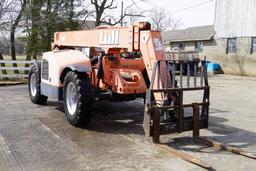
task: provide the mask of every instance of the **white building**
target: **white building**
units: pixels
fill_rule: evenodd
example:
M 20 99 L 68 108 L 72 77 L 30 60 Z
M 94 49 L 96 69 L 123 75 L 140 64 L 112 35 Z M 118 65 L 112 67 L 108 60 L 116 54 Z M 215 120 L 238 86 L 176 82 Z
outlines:
M 200 56 L 205 56 L 212 61 L 220 64 L 222 68 L 224 73 L 230 74 L 243 75 L 256 76 L 256 0 L 216 0 L 215 19 L 213 29 L 214 34 L 213 39 L 205 40 L 198 40 L 202 39 L 202 35 L 211 35 L 208 30 L 202 30 L 202 28 L 208 28 L 200 26 L 184 30 L 167 32 L 166 34 L 162 34 L 165 45 L 166 43 L 166 48 L 172 49 L 178 42 L 180 48 L 181 46 L 184 50 L 191 49 L 197 50 L 198 44 L 197 46 L 197 41 L 204 42 L 200 44 Z M 186 37 L 184 39 L 177 41 L 178 37 L 183 37 L 187 35 L 193 38 L 188 42 Z M 197 29 L 197 32 L 192 30 Z M 179 35 L 175 33 L 180 33 Z
M 256 36 L 256 0 L 216 0 L 216 4 L 215 21 L 214 26 L 215 24 L 216 37 L 219 38 L 240 37 L 249 37 Z
M 216 49 L 214 48 L 208 52 L 208 56 L 217 62 L 220 63 L 225 73 L 244 75 L 252 75 L 256 76 L 256 0 L 216 0 L 215 22 L 214 24 L 215 32 Z

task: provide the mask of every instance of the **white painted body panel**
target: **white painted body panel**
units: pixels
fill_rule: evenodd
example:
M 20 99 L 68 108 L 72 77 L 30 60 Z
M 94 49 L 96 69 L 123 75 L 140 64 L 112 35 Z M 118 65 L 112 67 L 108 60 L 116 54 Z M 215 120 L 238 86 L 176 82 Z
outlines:
M 77 50 L 61 50 L 63 51 L 53 52 L 45 52 L 43 55 L 43 59 L 47 60 L 49 64 L 49 79 L 47 80 L 42 79 L 41 82 L 44 83 L 52 85 L 52 86 L 61 87 L 63 86 L 60 80 L 60 76 L 63 70 L 67 67 L 71 65 L 77 64 L 81 64 L 88 67 L 88 68 L 91 72 L 91 63 L 89 58 L 83 53 Z

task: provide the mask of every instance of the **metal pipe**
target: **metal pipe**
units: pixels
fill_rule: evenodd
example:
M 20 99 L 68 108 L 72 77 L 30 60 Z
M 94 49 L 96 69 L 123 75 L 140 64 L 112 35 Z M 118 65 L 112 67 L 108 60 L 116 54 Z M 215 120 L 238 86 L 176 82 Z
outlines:
M 183 64 L 184 63 L 180 62 L 180 88 L 182 88 L 183 84 Z
M 165 88 L 168 88 L 168 69 L 169 71 L 168 61 L 165 61 Z
M 124 18 L 123 14 L 124 10 L 123 9 L 123 0 L 121 3 L 121 18 L 120 25 L 123 26 L 123 16 Z
M 151 79 L 150 84 L 150 89 L 153 89 L 154 82 L 156 73 L 157 66 L 159 62 L 158 60 L 157 62 L 155 62 L 153 67 Z
M 197 64 L 198 63 L 194 62 L 194 87 L 198 86 L 197 85 Z
M 173 62 L 172 75 L 172 88 L 175 88 L 175 76 L 176 68 L 176 64 L 174 60 Z
M 158 73 L 157 74 L 157 87 L 159 90 L 160 86 L 161 74 L 160 73 L 160 60 L 157 66 Z
M 203 86 L 203 73 L 204 71 L 203 66 L 203 62 L 201 60 L 201 65 L 200 78 L 201 76 L 200 81 L 200 85 Z
M 187 87 L 190 87 L 190 62 L 188 60 L 187 65 Z

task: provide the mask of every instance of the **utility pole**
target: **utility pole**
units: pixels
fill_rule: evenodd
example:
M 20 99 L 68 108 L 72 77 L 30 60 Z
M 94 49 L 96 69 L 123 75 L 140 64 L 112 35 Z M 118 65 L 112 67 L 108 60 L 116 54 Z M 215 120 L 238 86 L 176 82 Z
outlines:
M 121 3 L 121 20 L 120 23 L 122 27 L 123 25 L 123 0 Z

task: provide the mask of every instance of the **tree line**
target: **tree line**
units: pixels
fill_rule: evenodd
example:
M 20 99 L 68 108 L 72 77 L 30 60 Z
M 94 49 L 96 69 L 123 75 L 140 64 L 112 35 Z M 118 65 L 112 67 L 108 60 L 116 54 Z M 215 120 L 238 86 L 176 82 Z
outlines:
M 38 55 L 43 52 L 50 50 L 53 39 L 54 32 L 60 31 L 84 29 L 98 26 L 102 24 L 117 25 L 115 24 L 126 23 L 131 24 L 138 20 L 145 18 L 150 21 L 153 27 L 157 30 L 173 29 L 177 26 L 178 20 L 173 20 L 170 14 L 163 10 L 164 9 L 155 8 L 151 10 L 145 10 L 138 7 L 135 0 L 130 1 L 126 0 L 123 0 L 125 8 L 121 12 L 114 13 L 113 11 L 119 10 L 120 2 L 117 0 L 40 0 L 0 0 L 0 60 L 4 59 L 3 54 L 9 54 L 12 60 L 16 60 L 16 53 L 22 53 L 26 55 L 26 60 L 30 60 L 34 59 L 37 60 Z

